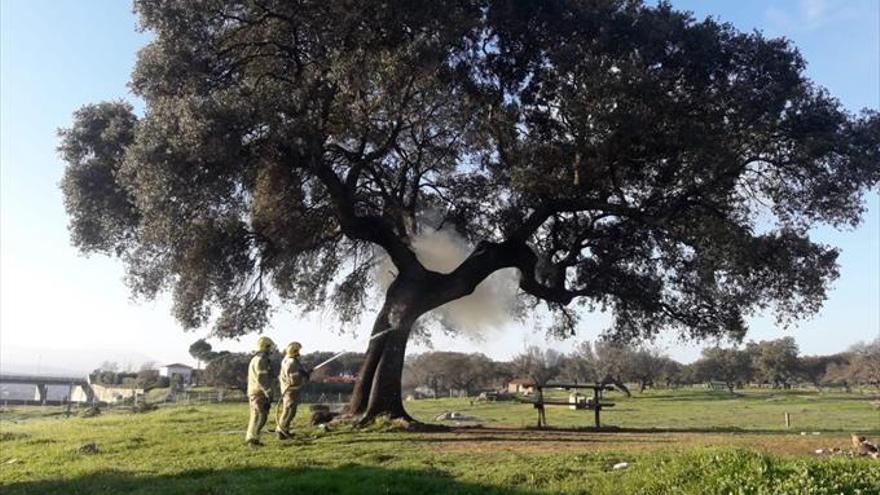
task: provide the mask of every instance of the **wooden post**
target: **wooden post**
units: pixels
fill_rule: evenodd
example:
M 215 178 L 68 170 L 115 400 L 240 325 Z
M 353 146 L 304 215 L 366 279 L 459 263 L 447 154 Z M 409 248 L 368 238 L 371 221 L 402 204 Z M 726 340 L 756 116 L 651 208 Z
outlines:
M 593 403 L 594 411 L 595 427 L 598 429 L 600 426 L 600 418 L 599 391 L 598 386 L 592 389 L 594 390 L 593 397 Z
M 543 428 L 546 424 L 546 420 L 544 407 L 542 387 L 536 386 L 535 388 L 537 392 L 536 397 L 536 402 L 538 406 L 538 428 Z
M 790 428 L 791 424 L 790 419 L 790 414 L 787 412 L 785 412 L 784 415 L 785 422 L 785 426 L 788 428 Z

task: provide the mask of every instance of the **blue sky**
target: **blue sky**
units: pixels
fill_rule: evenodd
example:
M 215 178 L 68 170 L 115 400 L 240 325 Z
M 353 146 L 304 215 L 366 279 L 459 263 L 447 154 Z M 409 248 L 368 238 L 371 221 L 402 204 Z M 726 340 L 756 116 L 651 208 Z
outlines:
M 169 315 L 168 299 L 138 304 L 131 302 L 122 281 L 122 267 L 113 260 L 99 256 L 83 257 L 69 246 L 62 197 L 57 186 L 64 169 L 56 153 L 56 130 L 69 124 L 72 112 L 85 103 L 131 97 L 125 86 L 138 49 L 150 38 L 137 31 L 129 3 L 112 0 L 2 0 L 0 7 L 0 366 L 37 361 L 46 368 L 91 368 L 105 358 L 133 364 L 148 358 L 163 362 L 192 362 L 185 349 L 203 333 L 183 333 Z M 694 11 L 699 18 L 711 15 L 745 30 L 760 29 L 767 35 L 788 37 L 799 47 L 809 64 L 807 74 L 832 92 L 849 110 L 880 107 L 880 9 L 876 0 L 680 1 L 673 1 L 674 6 Z M 842 350 L 856 341 L 872 339 L 880 332 L 880 206 L 876 190 L 867 197 L 869 211 L 862 226 L 848 233 L 818 228 L 815 238 L 842 248 L 841 274 L 821 314 L 787 333 L 775 328 L 770 318 L 755 318 L 749 338 L 764 339 L 794 334 L 805 353 L 827 353 Z M 565 342 L 545 341 L 543 335 L 514 324 L 487 334 L 481 342 L 438 336 L 433 339 L 434 348 L 484 352 L 496 358 L 509 358 L 527 344 L 549 345 L 567 351 L 581 339 L 594 339 L 606 324 L 604 316 L 590 316 L 580 336 Z M 364 349 L 366 326 L 333 333 L 326 314 L 303 318 L 282 310 L 267 333 L 280 341 L 301 340 L 307 349 Z M 688 361 L 697 357 L 700 346 L 666 339 L 660 342 L 674 358 Z M 215 347 L 246 350 L 254 338 L 246 338 L 239 342 L 215 342 Z

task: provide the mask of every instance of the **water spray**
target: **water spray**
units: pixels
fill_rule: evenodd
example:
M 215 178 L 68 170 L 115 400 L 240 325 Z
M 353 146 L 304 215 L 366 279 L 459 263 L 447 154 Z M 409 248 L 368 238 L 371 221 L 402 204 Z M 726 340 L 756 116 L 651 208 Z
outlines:
M 316 370 L 323 367 L 328 364 L 338 359 L 351 351 L 343 350 L 324 361 L 313 367 L 309 372 L 310 374 Z M 394 330 L 394 328 L 392 327 L 372 335 L 368 341 L 371 341 Z

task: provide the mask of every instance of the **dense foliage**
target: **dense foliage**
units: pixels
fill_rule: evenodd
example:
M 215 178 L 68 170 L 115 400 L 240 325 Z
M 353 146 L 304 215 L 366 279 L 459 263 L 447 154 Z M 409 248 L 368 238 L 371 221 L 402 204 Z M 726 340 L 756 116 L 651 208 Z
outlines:
M 73 243 L 83 251 L 116 255 L 125 263 L 132 292 L 147 299 L 170 290 L 174 315 L 186 329 L 212 325 L 214 335 L 231 338 L 264 329 L 274 300 L 310 309 L 333 305 L 344 322 L 354 320 L 366 307 L 378 258 L 387 256 L 396 270 L 375 324 L 376 333 L 389 327 L 401 330 L 371 342 L 352 409 L 401 415 L 399 383 L 406 343 L 416 320 L 437 307 L 471 293 L 488 275 L 507 267 L 518 271 L 521 294 L 531 304 L 543 303 L 558 316 L 552 330 L 569 336 L 578 324 L 571 302 L 610 311 L 614 317 L 609 335 L 625 342 L 674 328 L 687 337 L 727 336 L 743 338 L 749 314 L 772 307 L 782 324 L 817 312 L 837 271 L 837 249 L 811 241 L 808 230 L 815 225 L 850 226 L 860 222 L 863 192 L 877 183 L 880 118 L 871 110 L 855 116 L 804 76 L 805 61 L 788 41 L 742 32 L 712 19 L 699 21 L 664 4 L 649 6 L 630 0 L 582 1 L 335 2 L 237 1 L 219 3 L 136 0 L 135 11 L 154 39 L 140 51 L 130 87 L 146 106 L 140 117 L 124 102 L 91 103 L 75 113 L 73 125 L 61 132 L 60 152 L 68 165 L 62 183 Z M 449 274 L 427 270 L 413 249 L 413 238 L 441 227 L 462 236 L 472 253 Z
M 251 359 L 251 355 L 244 353 L 226 353 L 216 357 L 211 361 L 206 366 L 203 378 L 204 383 L 211 386 L 234 389 L 246 392 L 247 386 L 248 366 Z

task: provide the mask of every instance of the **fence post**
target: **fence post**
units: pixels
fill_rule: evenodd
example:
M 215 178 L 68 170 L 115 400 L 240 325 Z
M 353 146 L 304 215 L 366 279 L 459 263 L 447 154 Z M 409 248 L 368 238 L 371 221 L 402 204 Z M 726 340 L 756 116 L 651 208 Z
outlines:
M 785 426 L 788 428 L 790 428 L 791 424 L 790 419 L 790 414 L 787 412 L 785 412 L 784 415 L 785 422 Z

